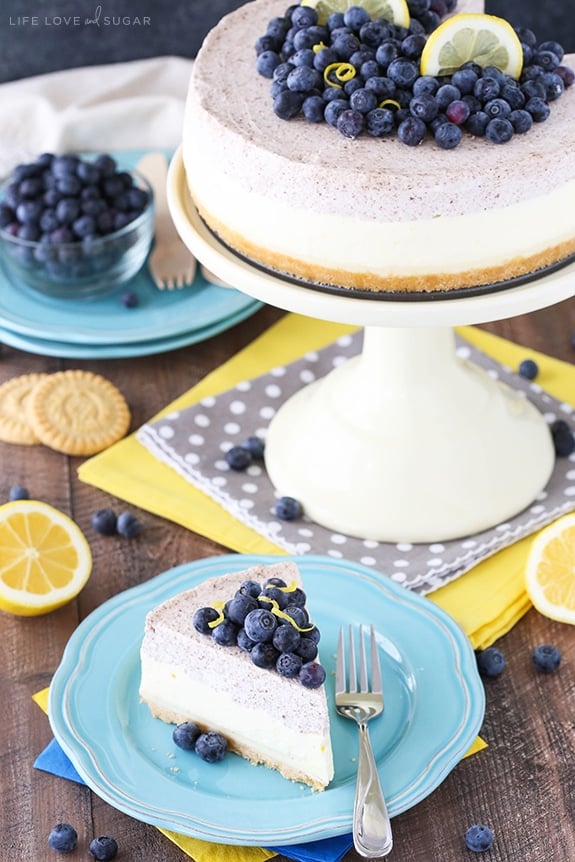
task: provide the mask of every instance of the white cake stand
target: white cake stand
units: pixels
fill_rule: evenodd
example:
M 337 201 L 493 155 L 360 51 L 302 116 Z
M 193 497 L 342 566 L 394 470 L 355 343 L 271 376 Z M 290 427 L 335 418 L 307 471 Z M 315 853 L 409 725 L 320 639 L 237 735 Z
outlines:
M 555 457 L 549 428 L 540 413 L 524 397 L 488 375 L 476 365 L 456 357 L 453 326 L 498 320 L 542 308 L 575 295 L 575 263 L 530 283 L 482 295 L 415 301 L 394 301 L 358 298 L 310 289 L 264 271 L 238 257 L 214 237 L 201 220 L 189 195 L 180 151 L 172 161 L 168 181 L 170 213 L 183 240 L 194 255 L 220 278 L 264 303 L 312 317 L 365 327 L 362 353 L 296 393 L 278 411 L 271 422 L 266 442 L 266 469 L 276 490 L 299 499 L 311 520 L 340 533 L 378 541 L 418 543 L 444 541 L 480 532 L 506 521 L 531 504 L 550 479 Z

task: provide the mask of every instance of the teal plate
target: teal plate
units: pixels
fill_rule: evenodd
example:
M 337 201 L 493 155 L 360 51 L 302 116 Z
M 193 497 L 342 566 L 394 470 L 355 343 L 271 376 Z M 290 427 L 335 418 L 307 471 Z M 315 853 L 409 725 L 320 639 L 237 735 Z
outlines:
M 0 257 L 0 328 L 28 337 L 84 345 L 119 345 L 168 338 L 211 326 L 253 305 L 253 298 L 231 287 L 227 288 L 212 284 L 202 276 L 199 265 L 193 284 L 177 290 L 158 290 L 151 278 L 146 266 L 129 282 L 107 296 L 93 300 L 79 301 L 46 297 L 24 286 L 13 284 Z M 130 167 L 134 166 L 147 151 L 130 151 L 113 153 L 121 164 Z M 139 303 L 136 308 L 126 309 L 121 302 L 121 293 L 129 288 L 138 294 Z
M 278 562 L 278 556 L 226 555 L 185 563 L 110 599 L 83 621 L 71 637 L 50 687 L 49 719 L 56 738 L 87 785 L 110 805 L 137 819 L 182 834 L 226 844 L 265 846 L 295 844 L 351 832 L 358 743 L 355 723 L 337 716 L 333 707 L 333 677 L 337 634 L 341 623 L 374 623 L 381 662 L 386 706 L 383 717 L 370 723 L 371 736 L 385 795 L 392 816 L 411 808 L 434 790 L 464 756 L 477 736 L 484 716 L 484 690 L 469 641 L 457 624 L 440 607 L 360 565 L 321 556 L 281 557 L 294 560 L 300 568 L 314 619 L 322 632 L 321 657 L 326 669 L 336 776 L 326 790 L 318 793 L 231 754 L 218 764 L 208 765 L 192 753 L 179 750 L 171 740 L 172 727 L 152 717 L 147 706 L 139 701 L 139 651 L 147 612 L 168 598 L 209 578 L 263 563 Z
M 230 329 L 238 323 L 252 316 L 263 306 L 260 301 L 253 301 L 241 310 L 208 326 L 179 334 L 165 337 L 161 339 L 123 344 L 79 344 L 72 342 L 41 339 L 14 332 L 0 327 L 0 342 L 26 352 L 38 355 L 83 359 L 90 358 L 116 358 L 146 356 L 167 352 L 198 343 Z

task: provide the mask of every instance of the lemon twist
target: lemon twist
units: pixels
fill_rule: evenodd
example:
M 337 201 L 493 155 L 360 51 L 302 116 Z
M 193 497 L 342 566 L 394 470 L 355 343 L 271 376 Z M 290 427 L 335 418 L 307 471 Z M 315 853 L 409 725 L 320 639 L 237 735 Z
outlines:
M 323 74 L 324 80 L 327 85 L 341 89 L 342 89 L 342 82 L 344 83 L 353 79 L 356 75 L 356 69 L 351 63 L 343 62 L 336 62 L 328 65 L 325 69 Z M 335 81 L 330 78 L 332 72 L 337 80 Z

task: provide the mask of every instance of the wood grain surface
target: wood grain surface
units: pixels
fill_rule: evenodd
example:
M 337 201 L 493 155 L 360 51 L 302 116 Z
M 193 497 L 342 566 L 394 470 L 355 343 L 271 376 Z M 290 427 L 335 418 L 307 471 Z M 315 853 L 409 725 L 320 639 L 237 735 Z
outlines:
M 26 619 L 0 614 L 0 824 L 0 861 L 35 862 L 59 858 L 47 846 L 48 831 L 60 820 L 71 822 L 79 833 L 79 850 L 63 858 L 86 859 L 89 840 L 100 833 L 114 836 L 120 845 L 122 862 L 184 862 L 187 856 L 153 827 L 134 820 L 108 806 L 86 788 L 33 769 L 34 758 L 52 738 L 48 720 L 31 699 L 32 694 L 49 684 L 67 641 L 79 622 L 109 597 L 182 562 L 228 552 L 225 548 L 174 524 L 133 508 L 78 480 L 76 472 L 81 459 L 68 457 L 40 446 L 24 447 L 0 443 L 0 500 L 5 501 L 12 484 L 24 485 L 35 495 L 72 516 L 89 537 L 95 570 L 78 600 L 45 617 Z M 414 808 L 393 819 L 395 842 L 391 862 L 460 862 L 476 858 L 491 862 L 571 862 L 575 859 L 575 632 L 572 627 L 553 623 L 532 610 L 499 643 L 508 661 L 502 677 L 486 682 L 487 708 L 482 734 L 489 748 L 461 762 L 434 793 Z M 132 359 L 68 360 L 36 356 L 4 346 L 0 360 L 0 383 L 19 374 L 81 367 L 106 376 L 121 389 L 133 410 L 133 430 L 258 336 L 283 313 L 266 307 L 249 320 L 215 338 L 172 353 Z M 575 299 L 538 312 L 484 327 L 528 348 L 571 362 L 575 361 L 571 338 L 575 328 Z M 126 507 L 140 516 L 145 529 L 134 541 L 98 536 L 89 525 L 94 510 L 111 505 L 118 511 Z M 542 642 L 559 646 L 564 657 L 559 672 L 543 676 L 531 664 L 531 649 Z M 492 850 L 474 855 L 463 845 L 466 828 L 479 821 L 492 826 L 496 837 Z M 360 859 L 351 851 L 345 862 Z

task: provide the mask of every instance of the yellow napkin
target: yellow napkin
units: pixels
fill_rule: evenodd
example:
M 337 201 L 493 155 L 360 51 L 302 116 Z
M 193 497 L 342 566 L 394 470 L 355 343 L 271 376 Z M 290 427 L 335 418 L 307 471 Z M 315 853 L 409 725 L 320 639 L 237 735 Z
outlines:
M 80 479 L 124 500 L 182 525 L 239 553 L 281 554 L 285 552 L 236 520 L 216 503 L 148 452 L 132 435 L 84 463 L 79 469 Z M 490 557 L 456 580 L 432 593 L 428 597 L 448 611 L 460 624 L 469 637 L 474 648 L 485 648 L 510 629 L 530 607 L 523 583 L 523 573 L 528 550 L 534 537 L 529 537 Z M 250 345 L 160 412 L 158 416 L 189 406 L 209 395 L 217 395 L 245 380 L 258 376 L 278 365 L 290 363 L 308 351 L 321 349 L 345 333 L 351 332 L 356 328 L 289 314 Z M 540 370 L 538 381 L 542 388 L 566 403 L 575 391 L 575 369 L 570 365 L 517 345 L 473 327 L 464 327 L 457 331 L 462 337 L 501 363 L 514 368 L 527 356 L 537 360 Z

